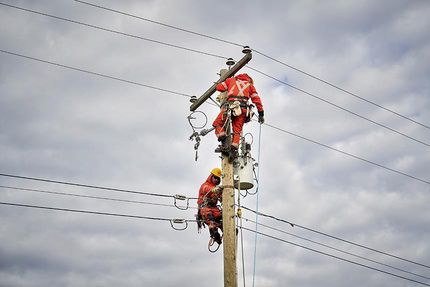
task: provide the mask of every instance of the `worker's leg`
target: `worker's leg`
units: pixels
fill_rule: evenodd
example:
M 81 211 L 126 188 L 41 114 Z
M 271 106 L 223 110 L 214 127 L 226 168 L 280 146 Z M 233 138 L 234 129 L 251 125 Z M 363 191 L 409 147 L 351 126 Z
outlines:
M 220 112 L 213 122 L 212 126 L 215 127 L 215 134 L 219 140 L 226 137 L 226 134 L 224 126 L 226 118 L 225 112 L 227 111 L 223 108 L 222 108 Z
M 232 122 L 233 134 L 232 143 L 232 147 L 234 147 L 237 151 L 240 142 L 240 138 L 244 123 L 245 123 L 246 117 L 246 109 L 244 109 L 241 115 L 236 117 L 233 117 Z

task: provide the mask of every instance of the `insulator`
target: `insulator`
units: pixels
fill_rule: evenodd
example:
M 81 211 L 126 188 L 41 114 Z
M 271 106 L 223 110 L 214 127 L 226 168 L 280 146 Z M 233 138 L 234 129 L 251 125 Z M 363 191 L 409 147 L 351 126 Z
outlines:
M 191 96 L 190 100 L 188 100 L 192 103 L 195 103 L 197 101 L 197 97 L 195 96 Z
M 253 52 L 252 51 L 249 46 L 244 46 L 242 52 L 246 54 Z
M 180 200 L 186 200 L 186 196 L 177 194 L 173 197 L 175 197 L 175 199 Z
M 232 58 L 228 58 L 227 62 L 225 63 L 229 66 L 233 66 L 235 63 L 235 62 Z

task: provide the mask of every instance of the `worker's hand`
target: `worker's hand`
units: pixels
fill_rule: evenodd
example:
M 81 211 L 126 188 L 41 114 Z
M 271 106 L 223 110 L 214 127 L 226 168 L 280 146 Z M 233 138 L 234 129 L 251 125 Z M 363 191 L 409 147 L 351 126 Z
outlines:
M 259 116 L 258 121 L 261 125 L 262 124 L 264 123 L 264 116 Z
M 261 125 L 262 124 L 264 123 L 264 111 L 259 111 L 258 114 L 259 114 L 258 121 Z
M 223 190 L 223 186 L 217 186 L 213 188 L 212 191 L 213 192 L 217 194 L 221 192 Z
M 218 188 L 220 187 L 217 186 L 213 188 L 212 187 L 211 192 L 216 194 L 219 193 L 219 189 Z

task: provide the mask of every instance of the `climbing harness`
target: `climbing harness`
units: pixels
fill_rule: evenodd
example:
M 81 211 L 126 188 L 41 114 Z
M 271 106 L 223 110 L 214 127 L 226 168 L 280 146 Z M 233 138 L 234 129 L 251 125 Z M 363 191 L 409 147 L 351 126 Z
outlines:
M 241 106 L 239 101 L 234 101 L 230 102 L 229 108 L 231 111 L 233 116 L 239 116 L 243 113 L 242 112 Z

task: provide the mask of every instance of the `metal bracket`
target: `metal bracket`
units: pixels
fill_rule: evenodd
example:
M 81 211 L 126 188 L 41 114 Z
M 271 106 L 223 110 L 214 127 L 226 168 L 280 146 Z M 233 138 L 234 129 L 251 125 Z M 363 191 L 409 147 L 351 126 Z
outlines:
M 171 227 L 174 229 L 179 231 L 187 229 L 188 225 L 188 222 L 184 219 L 173 219 L 171 220 L 170 221 Z M 173 225 L 176 224 L 185 224 L 183 228 L 178 228 Z
M 189 207 L 189 201 L 186 196 L 182 195 L 180 195 L 176 194 L 174 197 L 174 203 L 175 207 L 176 207 L 181 210 L 187 210 Z M 186 199 L 186 205 L 185 207 L 177 205 L 177 200 L 185 201 Z

